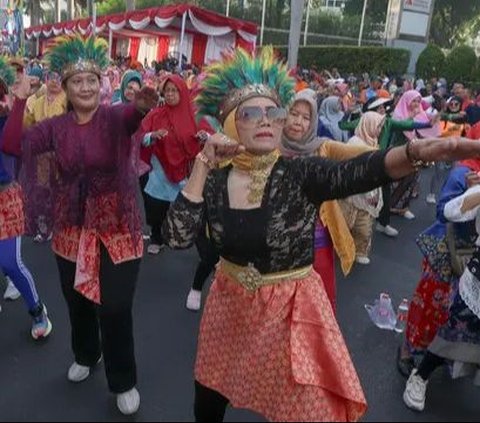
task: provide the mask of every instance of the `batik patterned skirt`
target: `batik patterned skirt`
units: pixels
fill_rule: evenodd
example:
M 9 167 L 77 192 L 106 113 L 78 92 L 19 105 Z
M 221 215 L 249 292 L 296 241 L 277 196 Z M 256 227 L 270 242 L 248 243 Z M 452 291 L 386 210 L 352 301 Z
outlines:
M 218 392 L 227 398 L 233 407 L 249 409 L 261 414 L 271 421 L 357 421 L 365 414 L 367 406 L 361 385 L 319 276 L 313 270 L 308 277 L 263 287 L 253 292 L 247 290 L 219 268 L 207 302 L 201 326 L 196 368 L 196 379 L 203 385 Z

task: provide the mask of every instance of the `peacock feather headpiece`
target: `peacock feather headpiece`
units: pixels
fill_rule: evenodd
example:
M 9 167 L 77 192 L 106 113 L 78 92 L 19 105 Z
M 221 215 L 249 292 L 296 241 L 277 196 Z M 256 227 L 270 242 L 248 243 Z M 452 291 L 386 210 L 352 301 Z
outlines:
M 206 75 L 201 85 L 201 90 L 195 101 L 200 115 L 215 117 L 223 124 L 230 113 L 246 100 L 255 97 L 265 97 L 270 98 L 280 106 L 285 107 L 291 102 L 294 96 L 294 80 L 289 74 L 286 64 L 279 61 L 274 54 L 273 47 L 264 47 L 258 56 L 254 57 L 242 49 L 238 49 L 231 55 L 225 57 L 223 61 L 212 64 L 206 70 Z
M 78 73 L 87 72 L 91 72 L 100 76 L 105 68 L 106 69 L 109 63 L 108 56 L 108 45 L 104 39 L 91 37 L 84 39 L 78 34 L 73 36 L 65 36 L 57 38 L 55 43 L 47 53 L 47 59 L 50 70 L 61 75 L 63 81 Z
M 6 92 L 8 92 L 8 87 L 14 84 L 16 76 L 15 70 L 10 64 L 7 58 L 3 56 L 0 56 L 0 83 L 3 87 Z

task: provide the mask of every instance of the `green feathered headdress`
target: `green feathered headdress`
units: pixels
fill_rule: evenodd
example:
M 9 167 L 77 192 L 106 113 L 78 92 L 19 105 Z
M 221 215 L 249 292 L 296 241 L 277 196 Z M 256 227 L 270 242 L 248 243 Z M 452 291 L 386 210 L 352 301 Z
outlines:
M 10 64 L 7 58 L 3 56 L 0 56 L 0 83 L 3 87 L 6 93 L 8 91 L 8 87 L 12 86 L 15 82 L 16 74 L 15 70 Z
M 49 64 L 49 69 L 61 75 L 64 81 L 77 73 L 90 72 L 94 73 L 100 76 L 105 68 L 106 69 L 109 63 L 108 56 L 108 45 L 106 41 L 100 38 L 95 38 L 91 37 L 84 39 L 78 34 L 73 36 L 66 36 L 57 38 L 54 45 L 50 48 L 47 54 L 47 60 Z
M 243 49 L 238 49 L 231 55 L 226 57 L 223 61 L 212 64 L 206 70 L 206 75 L 201 84 L 201 90 L 195 101 L 197 106 L 198 113 L 202 116 L 208 116 L 215 117 L 223 124 L 228 115 L 243 102 L 254 97 L 264 97 L 271 98 L 280 106 L 285 107 L 289 105 L 295 94 L 294 89 L 295 81 L 289 74 L 287 65 L 276 58 L 272 46 L 262 48 L 261 52 L 257 57 L 253 57 Z

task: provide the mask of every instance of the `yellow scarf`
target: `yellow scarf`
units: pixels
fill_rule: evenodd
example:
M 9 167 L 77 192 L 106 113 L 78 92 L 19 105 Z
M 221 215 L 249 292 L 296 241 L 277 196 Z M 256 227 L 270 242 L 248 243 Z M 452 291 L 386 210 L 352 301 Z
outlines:
M 231 161 L 234 168 L 249 173 L 251 180 L 249 187 L 250 192 L 248 196 L 248 200 L 250 204 L 257 204 L 261 202 L 270 173 L 273 166 L 280 156 L 280 152 L 276 150 L 266 155 L 256 155 L 246 152 L 240 154 Z M 230 138 L 240 142 L 238 133 L 236 127 L 235 120 L 236 108 L 227 117 L 224 124 L 224 133 Z

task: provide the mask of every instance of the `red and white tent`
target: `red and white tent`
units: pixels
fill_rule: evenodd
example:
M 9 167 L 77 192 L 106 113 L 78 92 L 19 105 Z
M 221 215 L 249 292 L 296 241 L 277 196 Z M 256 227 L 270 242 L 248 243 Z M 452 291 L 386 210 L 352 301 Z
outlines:
M 143 63 L 146 58 L 149 64 L 154 60 L 162 60 L 170 54 L 178 55 L 181 53 L 186 56 L 189 63 L 202 65 L 219 59 L 224 51 L 238 46 L 253 52 L 256 44 L 258 28 L 254 23 L 231 18 L 188 4 L 173 5 L 106 16 L 95 18 L 96 34 L 109 39 L 111 57 L 118 55 L 129 56 Z M 93 25 L 91 18 L 33 27 L 26 29 L 26 39 L 37 41 L 37 53 L 41 54 L 45 45 L 54 38 L 61 35 L 70 35 L 77 32 L 83 35 L 91 34 Z

